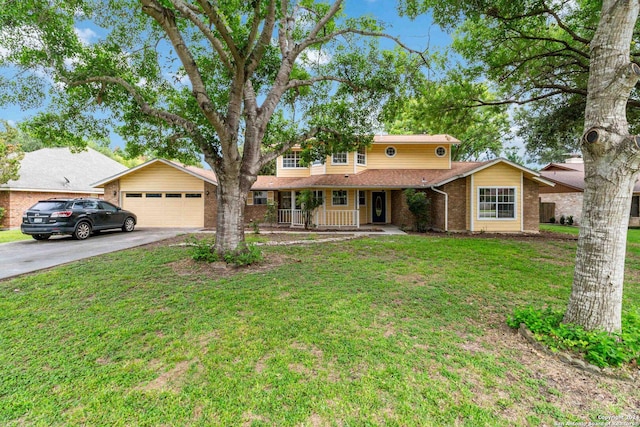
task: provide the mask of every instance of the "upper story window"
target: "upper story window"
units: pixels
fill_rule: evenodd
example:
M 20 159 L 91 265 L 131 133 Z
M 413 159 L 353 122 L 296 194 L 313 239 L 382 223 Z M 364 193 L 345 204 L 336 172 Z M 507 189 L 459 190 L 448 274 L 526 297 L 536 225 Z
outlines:
M 447 153 L 447 151 L 445 147 L 443 146 L 438 146 L 435 150 L 435 152 L 436 156 L 440 157 L 444 157 Z
M 361 165 L 365 166 L 366 164 L 366 147 L 361 147 L 357 149 L 356 157 L 356 161 L 357 165 Z
M 393 157 L 395 156 L 397 152 L 395 147 L 391 146 L 390 146 L 385 149 L 385 154 L 389 157 Z
M 348 153 L 346 152 L 342 152 L 338 153 L 334 153 L 332 156 L 332 164 L 335 165 L 348 164 Z
M 516 204 L 515 188 L 480 187 L 478 190 L 478 215 L 479 219 L 516 219 L 516 214 L 515 204 Z
M 301 159 L 300 153 L 295 151 L 294 151 L 283 154 L 283 160 L 282 167 L 285 168 L 301 168 L 302 166 L 300 165 Z

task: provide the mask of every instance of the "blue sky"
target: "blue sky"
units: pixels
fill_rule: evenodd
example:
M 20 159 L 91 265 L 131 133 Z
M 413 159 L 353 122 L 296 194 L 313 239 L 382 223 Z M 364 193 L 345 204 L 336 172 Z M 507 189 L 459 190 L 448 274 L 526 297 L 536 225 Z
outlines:
M 386 33 L 399 38 L 410 48 L 417 50 L 425 50 L 428 46 L 429 50 L 444 49 L 451 41 L 449 36 L 441 31 L 439 27 L 433 24 L 430 17 L 426 14 L 413 20 L 398 16 L 396 8 L 396 2 L 392 0 L 345 0 L 346 14 L 353 16 L 370 15 L 383 22 L 387 26 Z M 5 106 L 0 108 L 0 119 L 8 120 L 12 124 L 19 122 L 37 113 L 37 109 L 23 111 L 18 106 Z M 82 24 L 77 28 L 78 36 L 89 41 L 97 36 L 98 29 Z M 111 147 L 121 146 L 121 140 L 119 136 L 113 134 Z M 389 40 L 381 42 L 385 48 L 393 48 L 394 43 Z

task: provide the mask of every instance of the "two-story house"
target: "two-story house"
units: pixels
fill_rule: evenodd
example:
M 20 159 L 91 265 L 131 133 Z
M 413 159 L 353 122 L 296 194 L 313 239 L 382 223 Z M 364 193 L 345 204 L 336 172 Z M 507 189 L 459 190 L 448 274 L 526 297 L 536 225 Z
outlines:
M 314 213 L 314 224 L 320 227 L 359 227 L 366 224 L 392 224 L 409 226 L 414 223 L 405 203 L 403 190 L 411 188 L 426 192 L 431 200 L 432 227 L 444 231 L 537 232 L 539 211 L 538 196 L 539 185 L 553 185 L 534 171 L 503 159 L 480 162 L 452 162 L 450 149 L 460 141 L 449 135 L 380 135 L 375 137 L 370 147 L 352 152 L 337 153 L 309 166 L 301 166 L 300 151 L 295 149 L 277 159 L 277 176 L 260 176 L 249 199 L 249 204 L 258 205 L 277 200 L 279 224 L 303 225 L 301 207 L 298 197 L 302 190 L 308 189 L 325 202 Z
M 302 226 L 303 220 L 299 194 L 307 188 L 324 201 L 314 212 L 313 223 L 321 228 L 356 228 L 370 224 L 392 224 L 410 227 L 414 222 L 405 202 L 404 189 L 411 188 L 426 192 L 431 201 L 432 228 L 443 231 L 500 232 L 537 232 L 539 220 L 538 185 L 554 185 L 534 171 L 503 159 L 480 162 L 452 162 L 450 149 L 460 141 L 449 135 L 378 135 L 369 147 L 352 152 L 336 153 L 309 166 L 301 165 L 300 150 L 295 148 L 277 159 L 277 172 L 275 176 L 260 176 L 252 188 L 245 213 L 245 221 L 263 222 L 268 204 L 277 202 L 277 223 L 286 226 Z M 93 184 L 104 189 L 105 198 L 137 214 L 139 226 L 182 227 L 215 227 L 216 211 L 216 177 L 211 171 L 180 165 L 160 158 Z

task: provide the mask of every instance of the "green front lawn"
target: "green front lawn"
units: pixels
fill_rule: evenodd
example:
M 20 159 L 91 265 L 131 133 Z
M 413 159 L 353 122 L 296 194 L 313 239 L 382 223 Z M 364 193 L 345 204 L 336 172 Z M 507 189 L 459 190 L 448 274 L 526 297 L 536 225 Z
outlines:
M 31 239 L 31 236 L 23 234 L 19 229 L 14 229 L 10 230 L 0 230 L 0 243 L 4 243 L 16 241 L 25 240 Z
M 444 237 L 404 236 L 365 238 L 346 242 L 262 248 L 269 265 L 233 274 L 208 265 L 192 266 L 187 247 L 163 246 L 118 252 L 0 283 L 0 425 L 220 426 L 375 426 L 484 426 L 543 425 L 599 419 L 601 415 L 633 414 L 640 396 L 636 385 L 584 373 L 538 353 L 504 325 L 514 307 L 526 305 L 564 307 L 570 291 L 575 241 L 559 241 Z M 624 307 L 640 306 L 639 255 L 630 251 Z

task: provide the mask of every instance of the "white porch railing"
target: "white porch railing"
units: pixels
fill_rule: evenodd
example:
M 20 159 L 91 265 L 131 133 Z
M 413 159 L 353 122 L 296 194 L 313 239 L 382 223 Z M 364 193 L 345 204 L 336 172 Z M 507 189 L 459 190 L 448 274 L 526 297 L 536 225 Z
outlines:
M 328 210 L 318 209 L 314 214 L 313 219 L 313 223 L 318 226 L 345 227 L 360 227 L 360 215 L 358 210 Z M 293 226 L 303 226 L 304 222 L 302 210 L 280 209 L 278 211 L 278 223 L 283 224 L 289 224 Z

